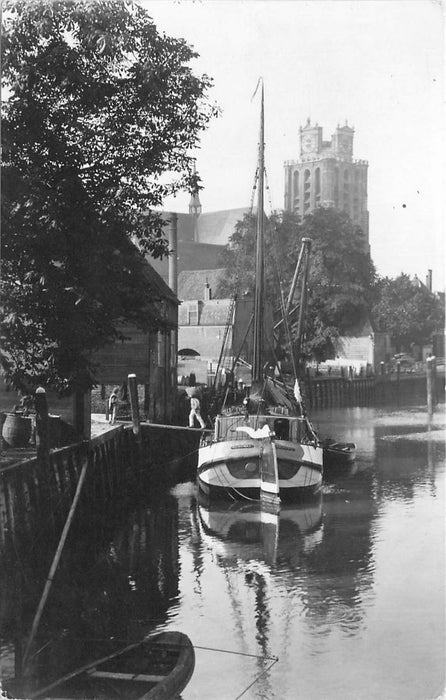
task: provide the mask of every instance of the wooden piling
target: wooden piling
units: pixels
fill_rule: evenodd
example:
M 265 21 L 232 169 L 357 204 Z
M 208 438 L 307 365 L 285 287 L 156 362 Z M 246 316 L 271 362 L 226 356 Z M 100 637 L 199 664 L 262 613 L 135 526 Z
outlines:
M 47 400 L 45 388 L 41 387 L 37 387 L 35 394 L 36 428 L 36 437 L 37 459 L 42 466 L 49 464 L 49 421 Z
M 428 357 L 426 364 L 427 393 L 427 405 L 428 415 L 432 417 L 433 413 L 435 404 L 435 357 Z
M 401 365 L 400 361 L 397 361 L 396 366 L 397 380 L 396 385 L 397 401 L 397 405 L 399 405 L 400 397 L 400 381 L 401 369 Z
M 137 388 L 136 374 L 128 374 L 128 387 L 131 411 L 132 425 L 133 434 L 135 435 L 138 453 L 141 457 L 142 447 L 142 438 L 140 421 L 139 406 Z

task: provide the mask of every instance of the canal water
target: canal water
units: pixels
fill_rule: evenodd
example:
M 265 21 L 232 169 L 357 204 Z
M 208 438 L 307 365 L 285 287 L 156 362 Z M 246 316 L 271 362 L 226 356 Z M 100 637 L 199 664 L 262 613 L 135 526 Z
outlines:
M 194 674 L 181 696 L 183 700 L 261 700 L 427 700 L 443 697 L 445 687 L 445 457 L 444 411 L 438 408 L 430 425 L 423 407 L 406 408 L 345 408 L 315 413 L 311 418 L 321 435 L 357 443 L 357 459 L 352 467 L 326 473 L 322 497 L 296 506 L 284 506 L 277 516 L 262 512 L 256 503 L 219 503 L 210 508 L 199 501 L 195 483 L 185 482 L 107 514 L 82 529 L 71 539 L 48 604 L 44 625 L 46 635 L 134 639 L 155 631 L 179 630 L 191 637 L 197 658 Z

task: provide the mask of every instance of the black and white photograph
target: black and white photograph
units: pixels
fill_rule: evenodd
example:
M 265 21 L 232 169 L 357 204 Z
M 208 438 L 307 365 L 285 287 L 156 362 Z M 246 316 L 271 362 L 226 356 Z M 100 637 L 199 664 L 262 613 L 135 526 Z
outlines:
M 5 700 L 441 700 L 446 697 L 445 183 L 445 3 L 441 0 L 1 0 L 0 477 L 0 697 Z

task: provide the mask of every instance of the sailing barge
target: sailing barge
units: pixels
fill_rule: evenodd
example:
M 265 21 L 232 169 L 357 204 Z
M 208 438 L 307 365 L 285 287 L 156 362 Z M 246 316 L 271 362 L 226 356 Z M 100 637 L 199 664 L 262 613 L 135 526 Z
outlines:
M 294 500 L 315 494 L 322 488 L 323 450 L 313 429 L 303 410 L 297 378 L 294 392 L 282 381 L 275 379 L 275 367 L 269 363 L 266 350 L 264 283 L 264 97 L 262 86 L 258 167 L 256 255 L 253 324 L 253 344 L 252 357 L 246 359 L 250 364 L 252 377 L 250 391 L 238 404 L 229 406 L 223 401 L 216 416 L 213 434 L 210 439 L 205 438 L 198 455 L 198 482 L 200 490 L 209 498 L 262 499 L 278 505 L 281 500 Z M 311 243 L 304 239 L 303 246 Z

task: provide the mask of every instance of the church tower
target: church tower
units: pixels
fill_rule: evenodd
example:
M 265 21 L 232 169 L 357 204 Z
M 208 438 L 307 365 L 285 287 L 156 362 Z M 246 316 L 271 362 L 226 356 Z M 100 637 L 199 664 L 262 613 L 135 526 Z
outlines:
M 369 250 L 369 227 L 367 205 L 367 160 L 353 160 L 353 145 L 354 129 L 347 124 L 337 127 L 330 141 L 323 141 L 323 129 L 317 124 L 311 125 L 309 118 L 306 125 L 300 128 L 300 159 L 285 162 L 285 196 L 284 207 L 286 211 L 294 212 L 302 216 L 313 211 L 318 207 L 333 207 L 347 212 L 355 225 L 360 226 L 363 232 L 367 251 Z

